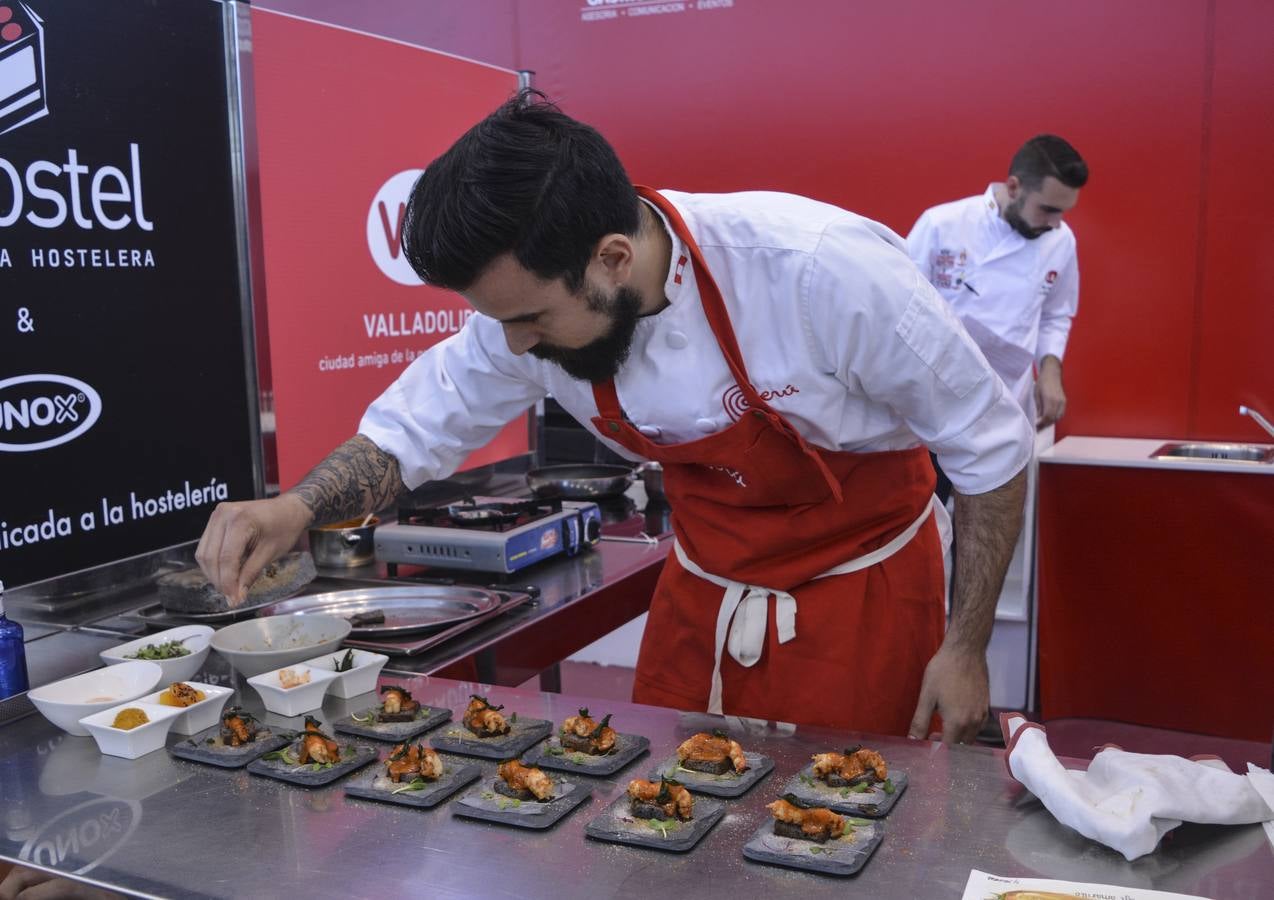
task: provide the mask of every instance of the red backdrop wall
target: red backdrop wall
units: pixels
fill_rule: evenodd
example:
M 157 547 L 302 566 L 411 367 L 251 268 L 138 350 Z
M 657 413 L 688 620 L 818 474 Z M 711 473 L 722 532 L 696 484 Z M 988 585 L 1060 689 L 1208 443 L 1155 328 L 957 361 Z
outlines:
M 273 0 L 273 6 L 538 73 L 535 81 L 573 114 L 598 126 L 616 145 L 635 179 L 660 186 L 709 191 L 767 188 L 804 193 L 879 219 L 904 234 L 929 205 L 979 192 L 1003 173 L 1020 141 L 1044 129 L 1066 135 L 1089 160 L 1093 176 L 1070 220 L 1079 237 L 1082 303 L 1065 366 L 1070 405 L 1063 433 L 1260 440 L 1262 433 L 1235 412 L 1240 402 L 1274 413 L 1274 371 L 1264 351 L 1274 332 L 1274 306 L 1266 297 L 1274 263 L 1268 253 L 1274 186 L 1260 155 L 1274 137 L 1274 55 L 1267 51 L 1274 6 L 1262 0 L 1173 0 L 1154 6 L 1076 0 L 1062 8 L 1005 1 L 957 5 L 915 0 L 875 6 L 834 1 L 694 0 L 661 4 L 646 0 L 487 0 L 469 4 L 392 0 L 365 5 L 312 0 Z
M 515 72 L 278 13 L 256 5 L 252 12 L 257 137 L 260 157 L 260 195 L 271 384 L 274 398 L 279 485 L 288 489 L 331 450 L 354 433 L 366 405 L 389 385 L 416 355 L 458 330 L 469 309 L 460 296 L 422 285 L 397 251 L 404 203 L 418 171 L 455 141 L 469 125 L 517 88 Z M 528 451 L 528 421 L 521 416 L 465 461 L 472 467 Z

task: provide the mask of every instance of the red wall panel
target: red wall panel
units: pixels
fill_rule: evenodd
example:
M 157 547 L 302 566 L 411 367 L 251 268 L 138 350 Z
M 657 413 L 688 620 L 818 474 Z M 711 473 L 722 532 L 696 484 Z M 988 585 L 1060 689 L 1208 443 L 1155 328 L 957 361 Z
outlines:
M 471 123 L 515 91 L 518 76 L 512 72 L 254 7 L 252 14 L 261 210 L 279 482 L 285 490 L 356 430 L 365 407 L 393 381 L 414 356 L 458 330 L 469 310 L 461 296 L 422 285 L 398 254 L 397 237 L 404 205 L 416 172 L 455 141 Z M 468 467 L 508 458 L 528 450 L 527 421 L 521 416 L 465 461 Z
M 1148 23 L 1144 6 L 1081 0 L 1060 10 L 1014 3 L 938 4 L 924 0 L 872 6 L 823 0 L 786 4 L 738 1 L 732 8 L 582 22 L 578 3 L 535 5 L 541 15 L 521 18 L 523 64 L 537 70 L 537 82 L 575 115 L 594 124 L 616 144 L 635 179 L 662 186 L 711 191 L 768 188 L 805 193 L 881 220 L 904 234 L 926 206 L 982 191 L 989 181 L 1001 179 L 1016 146 L 1038 131 L 1056 131 L 1071 139 L 1091 163 L 1093 178 L 1070 220 L 1080 239 L 1082 307 L 1068 355 L 1069 432 L 1120 435 L 1186 433 L 1194 302 L 1199 213 L 1206 11 L 1203 1 L 1171 3 Z
M 1003 1 L 958 5 L 919 0 L 872 6 L 827 0 L 780 3 L 763 0 L 688 0 L 678 14 L 638 15 L 623 2 L 593 5 L 585 0 L 478 0 L 467 4 L 394 0 L 358 5 L 339 0 L 269 0 L 269 6 L 537 73 L 536 81 L 569 112 L 598 126 L 617 146 L 635 178 L 661 186 L 710 191 L 766 188 L 800 192 L 872 216 L 905 233 L 924 207 L 974 193 L 1002 175 L 1015 146 L 1035 132 L 1051 129 L 1072 139 L 1090 161 L 1094 176 L 1069 220 L 1079 236 L 1082 279 L 1081 308 L 1068 353 L 1066 374 L 1071 403 L 1062 433 L 1259 439 L 1262 434 L 1233 414 L 1238 402 L 1274 410 L 1274 373 L 1263 347 L 1274 330 L 1274 304 L 1265 299 L 1274 271 L 1269 253 L 1274 185 L 1261 154 L 1274 137 L 1274 55 L 1267 51 L 1274 9 L 1266 0 L 1172 0 L 1153 6 L 1077 0 L 1063 9 Z M 586 22 L 584 13 L 615 10 L 612 20 Z
M 253 0 L 253 6 L 288 13 L 408 42 L 510 69 L 518 68 L 517 50 L 518 0 L 355 0 Z
M 1270 677 L 1271 637 L 1274 633 L 1274 575 L 1267 562 L 1274 541 L 1274 475 L 1119 468 L 1045 463 L 1040 466 L 1039 605 L 1039 711 L 1043 717 L 1092 717 L 1263 742 L 1268 741 L 1274 724 L 1274 678 Z
M 1269 148 L 1274 145 L 1274 53 L 1269 36 L 1274 33 L 1274 5 L 1265 0 L 1228 0 L 1217 4 L 1211 106 L 1202 282 L 1197 339 L 1197 376 L 1193 385 L 1191 435 L 1219 439 L 1270 440 L 1251 420 L 1235 415 L 1241 402 L 1274 417 L 1274 256 L 1274 179 L 1269 176 Z

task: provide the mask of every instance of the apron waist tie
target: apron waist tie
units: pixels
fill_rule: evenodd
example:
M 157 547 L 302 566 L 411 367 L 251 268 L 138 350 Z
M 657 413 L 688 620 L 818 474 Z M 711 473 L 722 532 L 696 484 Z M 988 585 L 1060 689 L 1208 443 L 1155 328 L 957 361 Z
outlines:
M 725 589 L 716 624 L 712 678 L 707 713 L 723 715 L 721 665 L 723 649 L 741 666 L 752 667 L 761 659 L 768 622 L 768 597 L 774 595 L 776 602 L 776 627 L 779 644 L 786 643 L 795 638 L 797 604 L 794 596 L 786 591 L 734 581 L 709 573 L 688 557 L 680 543 L 674 539 L 673 548 L 679 562 L 686 571 Z M 814 577 L 810 581 L 847 574 L 868 568 L 889 558 L 909 543 L 932 514 L 937 516 L 939 530 L 943 537 L 944 551 L 949 542 L 950 525 L 945 508 L 934 497 L 921 514 L 903 531 L 888 543 L 875 550 L 840 564 Z

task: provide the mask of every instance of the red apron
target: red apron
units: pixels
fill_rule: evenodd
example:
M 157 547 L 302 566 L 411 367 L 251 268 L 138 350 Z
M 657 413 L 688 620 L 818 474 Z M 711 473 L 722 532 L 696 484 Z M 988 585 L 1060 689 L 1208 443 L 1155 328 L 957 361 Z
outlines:
M 646 704 L 889 734 L 905 734 L 915 707 L 925 666 L 941 642 L 944 630 L 942 553 L 938 529 L 927 513 L 936 479 L 925 449 L 850 454 L 813 447 L 759 396 L 748 377 L 723 299 L 691 234 L 676 209 L 654 190 L 638 187 L 639 194 L 662 211 L 690 253 L 706 317 L 749 408 L 736 422 L 716 433 L 683 444 L 661 445 L 648 440 L 625 419 L 612 381 L 593 386 L 600 415 L 592 420 L 601 433 L 633 452 L 661 463 L 679 552 L 671 554 L 656 589 L 639 655 L 633 699 Z M 878 550 L 892 556 L 851 574 L 825 577 L 830 569 Z M 748 595 L 737 609 L 724 604 L 722 584 L 734 582 L 734 604 L 745 589 Z M 730 628 L 730 655 L 720 653 L 725 628 Z

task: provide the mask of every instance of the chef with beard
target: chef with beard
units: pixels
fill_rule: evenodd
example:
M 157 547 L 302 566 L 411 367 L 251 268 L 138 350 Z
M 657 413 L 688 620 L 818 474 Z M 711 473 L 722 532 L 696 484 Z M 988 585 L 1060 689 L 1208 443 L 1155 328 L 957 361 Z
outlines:
M 412 191 L 403 223 L 403 252 L 423 281 L 459 292 L 477 312 L 461 331 L 418 357 L 367 411 L 356 434 L 289 491 L 274 499 L 222 504 L 214 511 L 195 555 L 213 583 L 236 604 L 264 565 L 291 549 L 306 528 L 382 510 L 408 489 L 446 476 L 517 415 L 548 394 L 617 453 L 662 462 L 676 539 L 652 601 L 635 677 L 636 702 L 823 726 L 926 736 L 937 713 L 947 741 L 971 740 L 986 716 L 988 697 L 986 654 L 995 605 L 1019 527 L 1032 430 L 1024 414 L 949 309 L 908 258 L 901 238 L 877 223 L 807 198 L 768 192 L 701 195 L 634 187 L 608 142 L 533 91 L 524 91 L 472 128 L 427 168 Z M 954 614 L 945 624 L 942 545 L 945 511 L 933 501 L 932 449 L 960 491 L 955 516 L 963 535 Z
M 949 304 L 1026 412 L 1042 428 L 1054 424 L 1065 412 L 1066 398 L 1062 382 L 1062 361 L 1071 325 L 1078 308 L 1079 277 L 1074 233 L 1061 218 L 1074 207 L 1089 175 L 1086 163 L 1070 144 L 1056 135 L 1042 134 L 1028 140 L 1012 158 L 1006 182 L 990 184 L 983 194 L 932 207 L 922 214 L 907 238 L 908 254 Z

